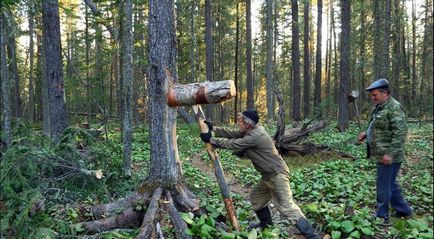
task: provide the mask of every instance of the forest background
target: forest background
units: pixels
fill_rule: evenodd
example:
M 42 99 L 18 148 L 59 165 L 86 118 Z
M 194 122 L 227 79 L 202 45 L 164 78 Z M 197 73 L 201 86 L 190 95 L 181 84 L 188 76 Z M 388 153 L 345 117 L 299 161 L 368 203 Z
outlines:
M 208 81 L 234 80 L 238 92 L 235 98 L 218 105 L 206 105 L 206 115 L 210 120 L 224 124 L 234 123 L 238 112 L 248 108 L 257 108 L 261 116 L 261 122 L 272 128 L 278 118 L 278 108 L 286 110 L 285 119 L 289 122 L 324 120 L 330 122 L 343 134 L 354 129 L 351 120 L 366 123 L 372 106 L 364 89 L 375 79 L 388 78 L 391 84 L 392 96 L 403 104 L 410 121 L 432 125 L 433 109 L 433 5 L 431 0 L 341 1 L 320 0 L 314 1 L 275 0 L 259 1 L 215 1 L 174 1 L 176 63 L 174 75 L 183 84 Z M 59 1 L 6 0 L 1 2 L 1 74 L 2 152 L 25 143 L 23 131 L 49 136 L 54 143 L 71 139 L 81 139 L 71 126 L 96 129 L 94 133 L 108 140 L 111 132 L 121 130 L 121 167 L 124 174 L 131 176 L 134 166 L 131 162 L 134 140 L 133 131 L 145 127 L 150 121 L 150 88 L 149 2 L 144 0 L 106 1 L 77 0 Z M 188 124 L 194 121 L 193 112 L 189 107 L 180 107 L 177 114 Z M 352 102 L 347 98 L 354 89 L 361 95 Z M 283 105 L 278 104 L 275 97 L 281 93 Z M 2 175 L 2 191 L 6 188 L 3 183 L 5 179 Z M 432 161 L 432 154 L 427 158 Z

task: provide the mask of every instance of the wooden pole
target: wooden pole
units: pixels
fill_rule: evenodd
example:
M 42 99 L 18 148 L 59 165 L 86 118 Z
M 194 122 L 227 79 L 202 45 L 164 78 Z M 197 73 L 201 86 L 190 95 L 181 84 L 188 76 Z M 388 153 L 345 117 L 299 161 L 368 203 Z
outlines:
M 209 157 L 213 163 L 215 173 L 221 192 L 228 216 L 229 219 L 232 224 L 233 228 L 237 231 L 241 230 L 240 229 L 239 223 L 235 213 L 235 210 L 233 204 L 232 197 L 231 199 L 229 188 L 225 179 L 224 173 L 221 165 L 219 157 L 215 148 L 210 143 L 206 143 L 206 149 Z M 204 119 L 201 117 L 199 117 L 198 124 L 202 133 L 205 133 L 209 131 L 208 125 L 204 123 Z

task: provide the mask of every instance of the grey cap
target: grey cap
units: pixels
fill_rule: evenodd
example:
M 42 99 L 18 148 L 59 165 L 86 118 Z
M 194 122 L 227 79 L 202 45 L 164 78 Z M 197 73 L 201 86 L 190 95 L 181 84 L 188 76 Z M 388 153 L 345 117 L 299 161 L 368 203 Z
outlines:
M 371 91 L 375 89 L 382 88 L 388 88 L 389 86 L 389 82 L 386 78 L 382 78 L 380 79 L 379 79 L 375 81 L 367 88 L 366 87 L 366 91 Z

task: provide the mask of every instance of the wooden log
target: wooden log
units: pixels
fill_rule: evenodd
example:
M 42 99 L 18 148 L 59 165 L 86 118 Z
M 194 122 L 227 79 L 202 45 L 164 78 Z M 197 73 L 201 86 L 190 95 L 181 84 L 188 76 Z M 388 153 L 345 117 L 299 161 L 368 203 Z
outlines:
M 215 148 L 210 143 L 206 143 L 206 149 L 209 157 L 213 163 L 215 173 L 223 198 L 225 206 L 228 216 L 229 220 L 232 224 L 233 228 L 237 231 L 241 230 L 240 229 L 239 223 L 235 213 L 232 198 L 231 199 L 229 188 L 226 181 L 220 161 L 219 157 Z M 208 125 L 204 123 L 204 119 L 199 119 L 198 123 L 202 133 L 205 133 L 209 131 Z
M 304 127 L 294 129 L 290 129 L 289 132 L 285 132 L 285 135 L 281 138 L 281 142 L 279 143 L 283 144 L 281 145 L 288 144 L 298 141 L 307 137 L 310 133 L 318 131 L 326 127 L 325 121 L 321 121 L 309 126 L 304 130 L 300 129 Z
M 174 205 L 174 203 L 171 195 L 169 191 L 167 193 L 168 205 L 168 209 L 171 219 L 173 226 L 174 224 L 175 230 L 176 238 L 181 239 L 188 239 L 193 238 L 186 234 L 185 229 L 187 229 L 187 225 L 182 219 L 178 211 Z
M 166 96 L 167 96 L 168 105 L 172 107 L 179 106 L 189 106 L 199 104 L 207 104 L 218 103 L 231 98 L 235 96 L 236 92 L 234 82 L 230 80 L 220 81 L 198 83 L 188 84 L 176 84 L 169 88 Z
M 137 211 L 130 207 L 118 214 L 111 217 L 82 223 L 82 227 L 85 228 L 85 233 L 93 234 L 118 228 L 133 228 L 138 226 L 140 221 L 143 217 L 144 213 L 143 211 Z
M 153 196 L 152 197 L 143 220 L 140 232 L 136 238 L 139 239 L 146 239 L 150 238 L 155 225 L 154 224 L 154 220 L 157 212 L 158 206 L 158 201 L 161 197 L 162 193 L 162 189 L 161 188 L 157 188 L 154 192 Z
M 126 208 L 130 207 L 133 203 L 137 202 L 140 200 L 145 200 L 150 196 L 146 193 L 144 193 L 134 192 L 134 193 L 127 197 L 117 201 L 101 205 L 98 205 L 91 208 L 91 212 L 94 218 L 100 218 L 104 215 L 110 214 L 111 213 L 115 211 L 119 211 L 119 209 Z

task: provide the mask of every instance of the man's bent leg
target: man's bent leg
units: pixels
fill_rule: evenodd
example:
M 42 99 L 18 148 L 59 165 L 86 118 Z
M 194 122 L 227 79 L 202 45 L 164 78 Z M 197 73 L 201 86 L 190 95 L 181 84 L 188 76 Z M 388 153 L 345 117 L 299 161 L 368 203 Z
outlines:
M 253 223 L 248 227 L 253 228 L 264 228 L 270 225 L 272 225 L 272 218 L 270 210 L 268 206 L 269 205 L 267 205 L 271 198 L 271 194 L 267 186 L 262 179 L 261 179 L 259 183 L 254 187 L 250 195 L 250 198 L 253 210 L 254 210 L 257 216 L 260 221 L 259 223 Z
M 273 201 L 280 213 L 294 224 L 305 237 L 309 239 L 316 239 L 320 238 L 316 231 L 308 221 L 296 203 L 293 201 L 291 188 L 290 187 L 289 175 L 282 173 L 270 179 L 270 186 L 272 190 Z

